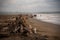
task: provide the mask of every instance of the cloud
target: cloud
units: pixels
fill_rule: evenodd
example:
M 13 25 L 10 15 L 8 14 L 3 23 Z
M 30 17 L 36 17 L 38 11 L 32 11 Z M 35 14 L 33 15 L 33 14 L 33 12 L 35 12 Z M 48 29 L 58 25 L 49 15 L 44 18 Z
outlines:
M 60 1 L 58 0 L 59 1 L 55 0 L 0 0 L 0 2 L 3 4 L 0 4 L 0 11 L 5 12 L 47 12 L 60 11 L 60 8 L 59 10 L 60 6 L 59 5 Z

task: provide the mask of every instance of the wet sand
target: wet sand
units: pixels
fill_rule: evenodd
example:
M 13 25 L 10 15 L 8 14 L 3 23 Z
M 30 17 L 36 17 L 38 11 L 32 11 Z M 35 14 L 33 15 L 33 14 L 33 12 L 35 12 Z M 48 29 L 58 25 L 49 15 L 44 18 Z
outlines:
M 28 19 L 30 20 L 29 23 L 33 26 L 31 27 L 36 27 L 37 28 L 37 32 L 40 34 L 49 36 L 49 40 L 60 40 L 60 25 L 53 24 L 51 23 L 47 23 L 39 20 L 33 19 Z M 55 39 L 56 38 L 58 39 Z

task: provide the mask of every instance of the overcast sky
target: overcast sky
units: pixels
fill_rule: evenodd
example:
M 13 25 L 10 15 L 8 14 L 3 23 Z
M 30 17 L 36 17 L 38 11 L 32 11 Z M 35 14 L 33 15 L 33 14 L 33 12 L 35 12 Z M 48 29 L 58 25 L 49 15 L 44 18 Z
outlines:
M 60 11 L 60 0 L 0 0 L 0 12 L 51 12 Z

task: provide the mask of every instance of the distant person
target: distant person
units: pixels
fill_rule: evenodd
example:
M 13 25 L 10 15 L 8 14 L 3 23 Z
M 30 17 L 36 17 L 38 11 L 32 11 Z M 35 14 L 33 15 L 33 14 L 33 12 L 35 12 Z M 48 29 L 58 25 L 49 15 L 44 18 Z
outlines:
M 34 15 L 35 18 L 37 15 Z

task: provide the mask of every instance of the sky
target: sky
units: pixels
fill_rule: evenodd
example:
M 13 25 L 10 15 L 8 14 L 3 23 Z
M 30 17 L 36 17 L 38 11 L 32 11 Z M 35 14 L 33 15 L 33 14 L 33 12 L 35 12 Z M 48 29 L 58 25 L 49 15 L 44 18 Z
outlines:
M 0 0 L 0 12 L 53 12 L 60 11 L 60 0 Z

